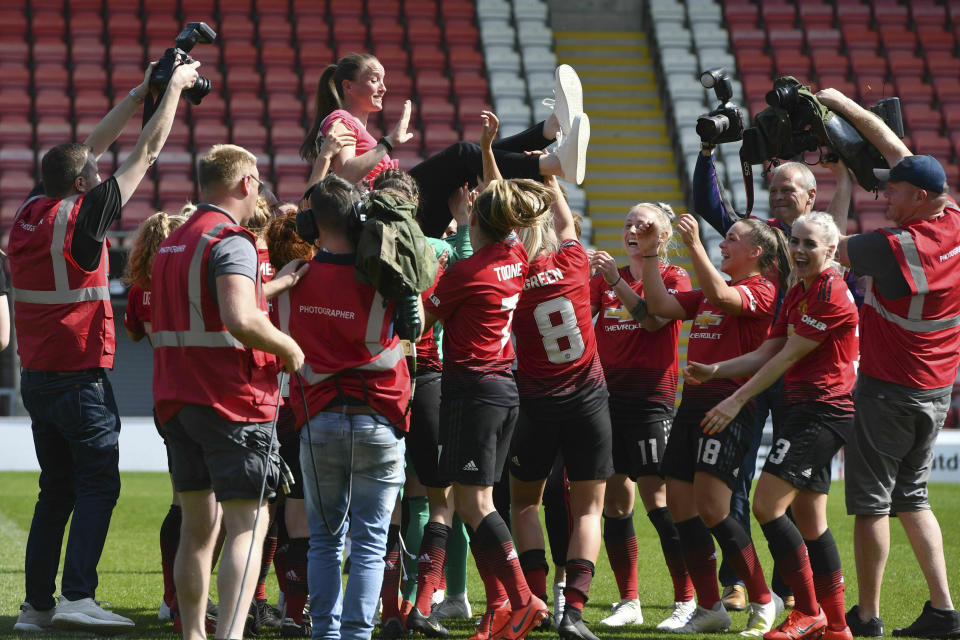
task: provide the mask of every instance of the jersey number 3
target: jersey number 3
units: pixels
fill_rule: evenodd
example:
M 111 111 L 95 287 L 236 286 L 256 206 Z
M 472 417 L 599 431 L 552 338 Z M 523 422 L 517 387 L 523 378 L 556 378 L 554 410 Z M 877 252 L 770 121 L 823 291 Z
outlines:
M 561 296 L 541 303 L 534 310 L 534 315 L 548 359 L 551 363 L 562 364 L 576 361 L 583 354 L 585 347 L 573 305 L 567 297 Z M 559 313 L 559 323 L 554 325 L 550 317 Z

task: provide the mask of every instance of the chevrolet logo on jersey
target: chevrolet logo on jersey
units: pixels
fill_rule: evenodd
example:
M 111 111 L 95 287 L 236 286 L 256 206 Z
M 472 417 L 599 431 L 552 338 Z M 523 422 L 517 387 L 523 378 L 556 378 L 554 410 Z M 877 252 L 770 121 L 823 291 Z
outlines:
M 724 317 L 722 314 L 716 314 L 713 312 L 708 310 L 701 313 L 694 319 L 694 323 L 700 327 L 705 329 L 711 326 L 719 325 L 723 321 Z
M 606 307 L 604 310 L 604 318 L 609 319 L 615 319 L 619 322 L 625 322 L 634 321 L 628 310 L 622 307 Z

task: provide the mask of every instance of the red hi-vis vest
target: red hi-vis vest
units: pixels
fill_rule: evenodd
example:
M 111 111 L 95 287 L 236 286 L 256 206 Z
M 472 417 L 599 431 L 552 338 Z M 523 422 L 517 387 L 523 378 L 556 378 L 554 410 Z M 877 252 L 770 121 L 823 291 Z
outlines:
M 352 260 L 349 265 L 329 264 L 314 261 L 299 284 L 275 299 L 281 329 L 295 339 L 304 351 L 305 363 L 299 371 L 311 416 L 324 409 L 341 394 L 363 401 L 402 432 L 409 430 L 409 414 L 404 415 L 411 393 L 410 375 L 399 338 L 392 330 L 391 325 L 394 303 L 387 303 L 372 287 L 354 282 Z M 291 380 L 289 403 L 295 414 L 298 430 L 308 420 L 297 380 Z
M 880 230 L 887 238 L 899 266 L 911 291 L 911 295 L 893 300 L 884 298 L 870 281 L 861 312 L 861 357 L 860 370 L 866 375 L 905 386 L 922 389 L 936 389 L 954 384 L 960 356 L 960 211 L 955 203 L 950 202 L 943 215 L 932 219 L 911 222 L 899 227 Z
M 37 196 L 26 201 L 17 213 L 11 230 L 8 251 L 10 259 L 18 349 L 22 366 L 29 369 L 49 371 L 73 371 L 99 367 L 112 368 L 115 350 L 115 330 L 108 283 L 108 260 L 106 243 L 98 266 L 93 272 L 82 269 L 72 257 L 72 240 L 83 193 L 62 199 Z
M 229 333 L 221 320 L 219 309 L 208 288 L 207 264 L 211 250 L 223 238 L 241 234 L 254 243 L 255 237 L 222 211 L 200 208 L 161 244 L 154 261 L 151 283 L 152 295 L 152 341 L 154 349 L 154 397 L 158 418 L 162 424 L 167 422 L 186 404 L 210 406 L 226 420 L 237 422 L 265 422 L 273 419 L 277 400 L 277 361 L 274 355 L 246 347 Z M 256 286 L 259 309 L 266 313 L 267 306 L 258 271 Z

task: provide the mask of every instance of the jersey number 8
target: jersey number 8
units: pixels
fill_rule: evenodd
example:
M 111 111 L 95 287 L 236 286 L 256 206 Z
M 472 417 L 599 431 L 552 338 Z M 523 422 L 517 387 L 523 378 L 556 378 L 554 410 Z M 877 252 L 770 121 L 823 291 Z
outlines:
M 584 353 L 585 347 L 573 305 L 567 297 L 562 296 L 540 303 L 534 310 L 534 317 L 541 335 L 548 360 L 555 364 L 562 364 L 576 361 Z M 555 313 L 560 313 L 560 324 L 553 325 L 550 316 Z M 568 344 L 565 348 L 561 346 L 560 341 L 563 337 L 567 339 Z

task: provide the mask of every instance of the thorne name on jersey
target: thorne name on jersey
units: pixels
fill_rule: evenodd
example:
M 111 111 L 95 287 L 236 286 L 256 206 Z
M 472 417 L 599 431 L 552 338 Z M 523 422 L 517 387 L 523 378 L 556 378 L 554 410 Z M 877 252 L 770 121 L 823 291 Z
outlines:
M 558 268 L 548 268 L 527 278 L 524 282 L 524 291 L 558 283 L 564 279 L 563 272 Z

